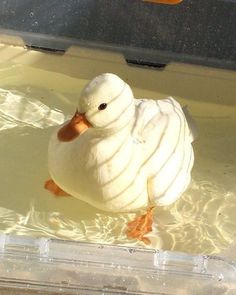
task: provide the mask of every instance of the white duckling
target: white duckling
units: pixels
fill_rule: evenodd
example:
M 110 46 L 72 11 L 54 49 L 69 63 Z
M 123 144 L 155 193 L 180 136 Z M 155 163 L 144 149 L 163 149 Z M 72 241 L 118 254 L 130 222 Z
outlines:
M 45 187 L 57 195 L 68 194 L 88 203 L 97 208 L 111 212 L 129 212 L 144 208 L 148 209 L 146 214 L 139 217 L 129 224 L 128 236 L 139 239 L 146 243 L 151 242 L 143 236 L 152 229 L 152 207 L 157 206 L 169 205 L 178 199 L 187 188 L 191 178 L 191 171 L 194 159 L 192 145 L 193 137 L 182 108 L 172 97 L 162 100 L 135 99 L 130 86 L 114 74 L 106 73 L 95 78 L 84 88 L 79 99 L 78 109 L 73 118 L 52 135 L 49 145 L 49 171 L 52 179 L 46 182 Z

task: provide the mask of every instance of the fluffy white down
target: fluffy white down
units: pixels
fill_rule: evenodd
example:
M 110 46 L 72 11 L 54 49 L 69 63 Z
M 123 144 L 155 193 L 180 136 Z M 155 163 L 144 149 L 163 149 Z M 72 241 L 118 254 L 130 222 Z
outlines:
M 191 171 L 194 159 L 192 147 L 192 135 L 181 107 L 172 97 L 162 100 L 134 99 L 133 94 L 129 86 L 118 77 L 112 74 L 104 74 L 97 77 L 88 84 L 82 93 L 79 102 L 79 111 L 85 113 L 88 120 L 93 126 L 73 141 L 69 142 L 60 142 L 57 138 L 57 131 L 52 135 L 49 145 L 49 169 L 52 179 L 64 190 L 73 196 L 86 202 L 97 208 L 108 211 L 121 212 L 133 211 L 153 204 L 158 205 L 169 205 L 179 198 L 186 189 L 191 179 Z M 98 106 L 102 103 L 107 103 L 107 109 L 99 111 Z

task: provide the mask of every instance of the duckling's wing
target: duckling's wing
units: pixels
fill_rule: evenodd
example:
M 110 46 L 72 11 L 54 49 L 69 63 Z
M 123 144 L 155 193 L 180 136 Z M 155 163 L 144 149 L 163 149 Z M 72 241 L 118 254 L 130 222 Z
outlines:
M 134 126 L 132 131 L 132 135 L 137 146 L 140 151 L 140 155 L 141 159 L 142 167 L 148 167 L 152 161 L 153 156 L 159 148 L 159 144 L 166 131 L 169 127 L 169 113 L 171 108 L 169 104 L 163 100 L 164 101 L 155 100 L 141 99 L 136 101 L 136 110 Z M 174 138 L 171 139 L 173 142 Z M 150 170 L 149 168 L 146 169 Z
M 148 174 L 149 192 L 149 198 L 151 202 L 157 205 L 167 205 L 173 203 L 183 192 L 187 187 L 190 181 L 190 174 L 194 158 L 191 144 L 193 137 L 189 125 L 182 108 L 178 102 L 171 97 L 161 100 L 140 102 L 138 106 L 136 121 L 141 120 L 141 122 L 137 122 L 136 133 L 141 138 L 142 146 L 142 167 L 145 167 Z
M 163 128 L 163 132 L 165 132 L 163 124 L 168 128 L 168 122 L 171 118 L 171 116 L 176 115 L 176 109 L 187 124 L 189 131 L 189 137 L 192 142 L 197 136 L 197 127 L 195 122 L 191 116 L 188 110 L 187 106 L 181 107 L 179 103 L 174 99 L 171 96 L 166 99 L 161 100 L 141 99 L 136 99 L 136 118 L 132 133 L 134 138 L 141 142 L 151 140 L 152 136 L 157 133 L 157 131 Z M 161 134 L 158 133 L 161 136 Z
M 153 126 L 156 126 L 158 119 L 159 121 L 160 113 L 159 108 L 156 101 L 149 99 L 136 99 L 135 102 L 136 109 L 135 114 L 135 120 L 132 132 L 132 136 L 138 141 L 143 142 L 149 137 L 149 134 L 151 137 L 151 130 Z

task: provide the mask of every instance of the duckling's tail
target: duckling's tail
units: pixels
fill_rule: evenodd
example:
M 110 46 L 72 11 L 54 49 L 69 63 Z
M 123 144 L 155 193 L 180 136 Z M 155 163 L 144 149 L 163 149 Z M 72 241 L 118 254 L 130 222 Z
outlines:
M 182 107 L 183 112 L 187 121 L 190 132 L 190 136 L 191 136 L 193 142 L 197 137 L 198 135 L 198 130 L 197 125 L 195 121 L 190 114 L 188 108 L 187 104 L 186 106 Z

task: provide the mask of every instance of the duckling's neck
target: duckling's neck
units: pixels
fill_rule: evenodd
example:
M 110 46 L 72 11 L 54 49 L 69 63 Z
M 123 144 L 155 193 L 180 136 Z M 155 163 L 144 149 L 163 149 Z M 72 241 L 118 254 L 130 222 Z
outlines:
M 94 132 L 95 132 L 97 136 L 105 137 L 116 136 L 121 136 L 122 134 L 126 134 L 131 133 L 135 120 L 134 118 L 131 118 L 129 121 L 122 125 L 111 128 L 94 128 Z

